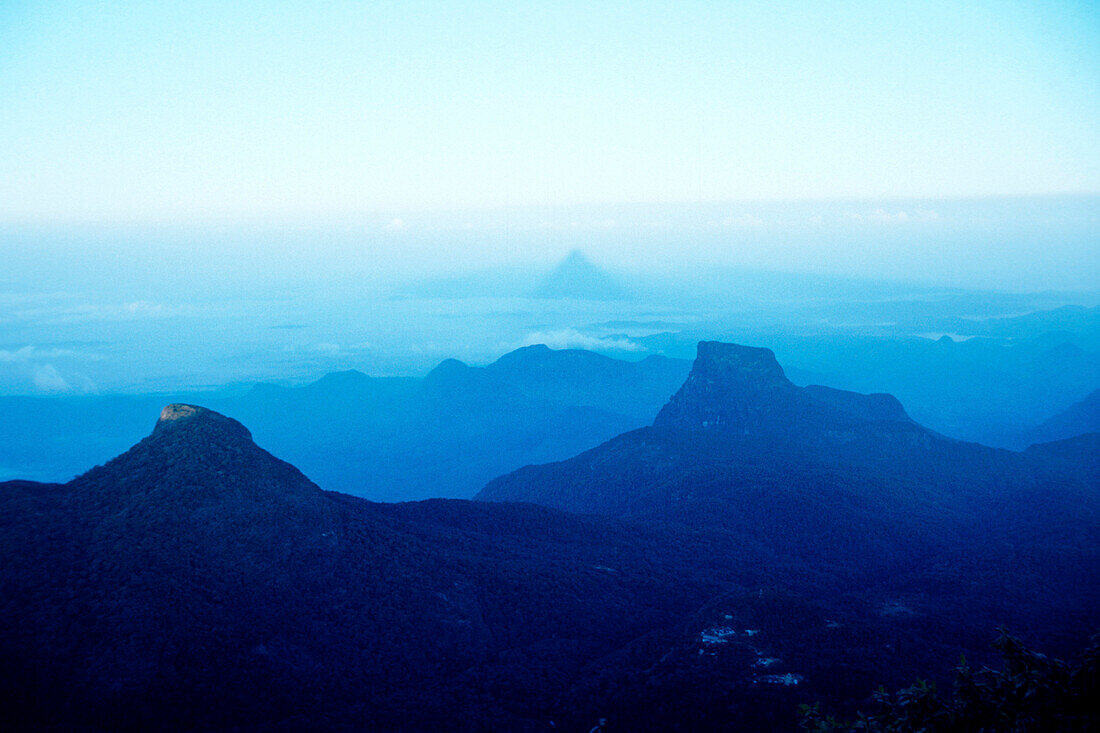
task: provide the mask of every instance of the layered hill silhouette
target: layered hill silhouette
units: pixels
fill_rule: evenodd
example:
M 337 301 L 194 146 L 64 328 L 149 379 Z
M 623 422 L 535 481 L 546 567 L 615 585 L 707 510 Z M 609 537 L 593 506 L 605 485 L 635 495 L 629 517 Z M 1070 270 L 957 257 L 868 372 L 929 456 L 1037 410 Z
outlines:
M 247 396 L 224 405 L 226 411 L 250 425 L 261 444 L 298 465 L 323 487 L 387 502 L 431 497 L 470 498 L 491 478 L 526 464 L 562 459 L 596 445 L 624 431 L 646 424 L 682 381 L 691 363 L 653 355 L 632 363 L 581 350 L 553 350 L 541 345 L 521 348 L 482 368 L 451 359 L 444 361 L 421 380 L 368 377 L 360 372 L 332 375 L 304 388 L 259 387 Z
M 571 516 L 538 507 L 447 501 L 384 505 L 321 490 L 296 469 L 258 447 L 242 424 L 207 409 L 178 403 L 164 408 L 152 434 L 122 455 L 66 484 L 0 483 L 0 547 L 3 552 L 0 657 L 8 722 L 18 727 L 99 730 L 156 729 L 541 730 L 586 730 L 603 714 L 634 730 L 691 729 L 712 715 L 757 726 L 777 715 L 793 726 L 795 698 L 784 683 L 761 682 L 760 655 L 790 648 L 794 664 L 807 633 L 768 613 L 813 620 L 810 637 L 827 643 L 799 669 L 825 682 L 841 660 L 846 633 L 825 638 L 825 606 L 773 589 L 767 577 L 810 578 L 814 572 L 728 535 Z M 770 639 L 746 644 L 724 639 L 720 658 L 706 639 L 730 623 L 769 628 Z M 731 714 L 730 698 L 764 686 Z M 876 637 L 886 631 L 855 620 L 864 633 Z
M 1026 445 L 1063 440 L 1090 433 L 1100 433 L 1100 389 L 1097 389 L 1078 402 L 1031 429 L 1023 432 L 1018 440 L 1019 444 Z
M 201 403 L 246 423 L 260 444 L 297 465 L 322 487 L 379 500 L 392 501 L 438 497 L 470 498 L 493 477 L 524 465 L 567 458 L 623 432 L 647 424 L 689 373 L 690 361 L 653 356 L 633 363 L 582 350 L 553 350 L 541 345 L 514 350 L 483 368 L 448 359 L 422 379 L 372 377 L 357 371 L 335 372 L 301 388 L 261 384 L 242 394 L 173 396 L 172 400 Z M 9 398 L 0 399 L 0 463 L 18 477 L 67 478 L 126 449 L 143 435 L 149 419 L 167 401 L 164 396 L 106 396 L 61 399 Z M 13 471 L 22 465 L 34 471 Z
M 1043 445 L 1020 455 L 947 440 L 918 426 L 891 397 L 791 386 L 769 351 L 705 342 L 686 382 L 648 428 L 628 432 L 567 462 L 523 470 L 488 485 L 484 498 L 513 498 L 578 509 L 582 516 L 528 503 L 442 501 L 382 505 L 320 489 L 295 468 L 257 446 L 244 425 L 209 409 L 177 403 L 164 409 L 151 434 L 123 454 L 65 484 L 0 483 L 0 666 L 8 720 L 17 727 L 68 729 L 587 731 L 603 716 L 623 730 L 795 729 L 799 702 L 819 700 L 852 711 L 876 685 L 899 686 L 918 674 L 946 675 L 960 651 L 980 661 L 996 625 L 1004 623 L 1042 647 L 1060 654 L 1079 646 L 1100 622 L 1098 508 L 1087 440 Z M 425 385 L 492 377 L 458 363 L 444 363 Z M 330 378 L 358 390 L 370 382 L 359 374 Z M 532 367 L 550 385 L 555 376 Z

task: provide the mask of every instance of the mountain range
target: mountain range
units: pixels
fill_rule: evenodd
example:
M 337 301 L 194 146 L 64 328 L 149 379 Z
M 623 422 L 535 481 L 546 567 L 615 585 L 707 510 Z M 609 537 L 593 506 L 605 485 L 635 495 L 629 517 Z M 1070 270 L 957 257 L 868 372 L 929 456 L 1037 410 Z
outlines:
M 1088 433 L 1100 432 L 1100 389 L 1096 389 L 1081 400 L 1036 426 L 1021 433 L 1015 443 L 1020 446 L 1028 446 L 1033 444 L 1063 440 Z
M 666 731 L 794 729 L 797 703 L 820 701 L 853 711 L 878 684 L 899 685 L 919 674 L 943 678 L 960 651 L 981 662 L 995 626 L 1005 624 L 1054 653 L 1069 653 L 1100 625 L 1100 506 L 1096 433 L 1013 453 L 945 438 L 916 424 L 893 397 L 793 385 L 769 350 L 704 341 L 686 378 L 649 427 L 632 430 L 565 461 L 521 469 L 488 483 L 474 502 L 449 499 L 386 505 L 320 489 L 297 469 L 257 446 L 245 425 L 211 410 L 183 403 L 165 407 L 151 434 L 118 457 L 64 484 L 0 483 L 0 620 L 0 662 L 12 725 L 42 729 L 587 731 L 603 716 L 620 730 Z M 443 394 L 457 381 L 473 403 L 487 400 L 500 387 L 493 370 L 446 362 L 418 387 Z M 575 384 L 537 366 L 520 381 L 540 395 Z M 331 386 L 373 389 L 368 378 L 353 373 L 333 376 Z M 536 350 L 519 352 L 498 368 L 516 376 Z
M 14 478 L 62 481 L 125 450 L 145 434 L 149 417 L 170 401 L 202 404 L 248 424 L 260 444 L 300 467 L 322 487 L 386 501 L 439 497 L 470 498 L 490 479 L 524 465 L 565 459 L 630 429 L 646 427 L 685 378 L 701 337 L 771 345 L 793 383 L 897 395 L 915 421 L 945 435 L 1016 450 L 1090 430 L 1086 423 L 1035 432 L 1037 426 L 1086 398 L 1100 383 L 1100 313 L 1099 309 L 1064 308 L 1021 316 L 939 322 L 930 316 L 906 326 L 918 333 L 940 326 L 958 333 L 900 337 L 880 330 L 859 331 L 858 323 L 890 323 L 901 317 L 912 300 L 879 299 L 858 305 L 874 312 L 822 313 L 816 324 L 768 326 L 763 312 L 740 313 L 737 328 L 717 317 L 683 323 L 672 313 L 653 313 L 650 318 L 602 320 L 559 333 L 543 322 L 527 323 L 523 343 L 549 339 L 560 345 L 613 343 L 623 347 L 607 356 L 529 346 L 462 371 L 452 359 L 437 363 L 432 385 L 423 377 L 380 377 L 347 370 L 347 358 L 324 362 L 342 370 L 301 386 L 245 383 L 209 391 L 122 395 L 0 396 L 0 480 Z M 981 305 L 965 299 L 948 311 Z M 930 297 L 925 305 L 943 310 L 942 302 Z M 536 375 L 555 374 L 553 385 Z M 998 307 L 1026 307 L 1011 300 Z
M 793 721 L 793 702 L 757 663 L 782 645 L 791 620 L 767 618 L 775 611 L 817 621 L 813 632 L 822 635 L 824 608 L 772 589 L 769 573 L 795 578 L 806 571 L 720 533 L 572 516 L 535 506 L 442 501 L 387 505 L 320 490 L 296 469 L 256 446 L 242 424 L 203 408 L 170 404 L 150 435 L 121 456 L 63 485 L 14 482 L 0 485 L 3 601 L 0 662 L 7 694 L 6 717 L 15 726 L 72 730 L 195 729 L 547 730 L 585 730 L 602 714 L 626 721 L 664 720 L 670 730 L 689 729 L 728 705 L 728 696 L 764 687 L 733 719 L 756 724 L 775 715 Z M 752 644 L 715 642 L 735 618 L 737 625 L 768 628 L 765 638 Z M 732 689 L 699 707 L 705 684 L 721 679 Z M 825 654 L 811 662 L 824 682 L 836 657 Z M 835 649 L 848 631 L 830 640 Z
M 299 466 L 324 488 L 387 501 L 442 497 L 469 498 L 493 477 L 527 464 L 562 459 L 596 445 L 624 431 L 647 424 L 685 377 L 691 362 L 652 355 L 637 361 L 624 361 L 581 350 L 553 350 L 541 345 L 516 349 L 483 368 L 449 359 L 422 378 L 371 377 L 355 370 L 333 373 L 300 388 L 260 384 L 243 391 L 167 396 L 174 401 L 197 402 L 247 423 L 261 445 Z M 0 468 L 15 476 L 52 479 L 70 476 L 123 450 L 142 436 L 149 417 L 167 401 L 165 395 L 51 398 L 0 397 Z

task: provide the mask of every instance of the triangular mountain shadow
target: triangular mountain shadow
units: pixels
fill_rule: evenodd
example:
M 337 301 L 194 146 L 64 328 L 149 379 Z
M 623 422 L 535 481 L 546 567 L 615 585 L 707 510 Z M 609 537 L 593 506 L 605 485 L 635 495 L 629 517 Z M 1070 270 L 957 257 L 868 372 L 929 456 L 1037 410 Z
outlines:
M 630 295 L 627 289 L 616 277 L 594 264 L 580 250 L 573 250 L 545 278 L 532 294 L 534 298 L 557 299 L 571 299 L 605 301 L 626 299 Z

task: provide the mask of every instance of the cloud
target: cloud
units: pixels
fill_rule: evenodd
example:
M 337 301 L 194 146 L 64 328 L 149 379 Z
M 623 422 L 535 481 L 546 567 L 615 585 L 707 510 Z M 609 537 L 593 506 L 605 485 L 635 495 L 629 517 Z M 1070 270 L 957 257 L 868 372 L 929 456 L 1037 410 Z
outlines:
M 400 218 L 395 217 L 388 222 L 385 228 L 391 230 L 400 230 L 405 228 L 406 224 L 404 220 Z
M 282 347 L 283 353 L 303 353 L 309 355 L 324 357 L 348 357 L 359 356 L 365 351 L 373 350 L 373 346 L 370 342 L 362 341 L 350 344 L 343 344 L 335 342 L 320 342 L 301 344 L 287 344 Z
M 20 363 L 29 361 L 35 358 L 35 347 L 31 346 L 25 346 L 15 350 L 4 350 L 0 349 L 0 363 Z
M 914 222 L 927 222 L 939 220 L 940 216 L 936 210 L 920 209 L 910 212 L 904 210 L 890 211 L 880 208 L 868 212 L 846 212 L 843 217 L 850 221 L 862 223 L 883 223 L 888 224 Z
M 14 350 L 0 349 L 0 363 L 25 363 L 47 359 L 85 359 L 98 360 L 103 358 L 96 354 L 85 353 L 73 350 L 56 348 L 46 349 L 40 349 L 32 345 L 28 345 Z
M 46 323 L 117 322 L 131 321 L 141 319 L 153 319 L 183 314 L 194 308 L 168 305 L 149 301 L 142 300 L 129 302 L 104 304 L 100 303 L 87 303 L 68 306 L 56 306 L 24 309 L 16 313 L 21 321 L 38 321 Z
M 643 350 L 642 346 L 626 338 L 618 337 L 607 337 L 603 338 L 585 334 L 573 329 L 563 329 L 552 331 L 538 331 L 528 334 L 520 345 L 527 346 L 542 344 L 554 349 L 565 349 L 574 348 L 594 350 L 607 350 L 636 352 Z
M 129 315 L 146 316 L 157 316 L 166 314 L 168 310 L 164 304 L 147 301 L 135 301 L 122 304 L 122 312 Z

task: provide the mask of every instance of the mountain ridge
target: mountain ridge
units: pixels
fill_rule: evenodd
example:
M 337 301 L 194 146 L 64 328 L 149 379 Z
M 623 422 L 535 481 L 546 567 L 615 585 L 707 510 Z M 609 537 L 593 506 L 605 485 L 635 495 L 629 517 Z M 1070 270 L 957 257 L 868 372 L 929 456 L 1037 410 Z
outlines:
M 1015 507 L 1033 486 L 1065 481 L 1077 485 L 1082 474 L 1061 460 L 1046 460 L 1041 452 L 1022 454 L 942 437 L 912 421 L 890 395 L 865 395 L 817 387 L 800 388 L 788 382 L 770 350 L 701 341 L 698 356 L 686 381 L 650 426 L 626 433 L 566 461 L 524 468 L 493 480 L 475 498 L 490 501 L 528 501 L 568 511 L 651 519 L 674 518 L 703 526 L 735 525 L 777 547 L 787 540 L 780 528 L 759 523 L 770 513 L 795 527 L 802 523 L 792 486 L 798 486 L 824 509 L 835 501 L 835 527 L 857 526 L 861 515 L 903 534 L 905 524 L 915 522 L 976 537 L 983 530 L 966 519 L 1006 502 Z M 857 529 L 841 530 L 837 541 L 863 548 L 872 538 L 888 536 L 881 531 L 864 536 Z M 813 532 L 798 539 L 815 552 L 831 554 L 836 546 Z M 1097 510 L 1093 500 L 1084 512 L 1091 522 Z M 938 544 L 935 533 L 923 533 L 930 543 Z
M 0 483 L 0 547 L 7 560 L 0 573 L 7 594 L 0 601 L 0 673 L 10 695 L 9 720 L 29 727 L 138 729 L 279 729 L 280 725 L 382 730 L 543 730 L 551 715 L 569 729 L 588 728 L 610 698 L 589 691 L 596 669 L 631 675 L 633 654 L 616 663 L 604 659 L 640 639 L 660 640 L 661 654 L 694 655 L 691 638 L 678 629 L 693 610 L 717 593 L 730 592 L 757 573 L 731 561 L 746 549 L 714 554 L 715 562 L 700 561 L 715 539 L 671 529 L 635 527 L 571 516 L 540 507 L 511 507 L 443 501 L 385 506 L 321 490 L 293 467 L 256 446 L 241 423 L 204 408 L 176 403 L 165 408 L 151 433 L 127 452 L 63 485 Z
M 881 394 L 867 395 L 814 385 L 800 389 L 787 379 L 773 352 L 766 349 L 703 340 L 698 346 L 698 354 L 686 382 L 658 414 L 652 426 L 659 429 L 710 429 L 749 434 L 758 433 L 776 435 L 799 431 L 803 433 L 829 424 L 843 426 L 845 422 L 892 422 L 913 424 L 898 400 L 891 395 Z
M 15 703 L 7 711 L 18 725 L 67 729 L 337 729 L 475 731 L 589 730 L 600 716 L 627 730 L 796 729 L 796 703 L 816 698 L 854 706 L 876 684 L 899 685 L 962 652 L 979 661 L 993 625 L 1010 624 L 1062 645 L 1079 641 L 1097 619 L 1096 548 L 1086 542 L 1100 521 L 1086 484 L 1041 483 L 1002 493 L 996 505 L 952 501 L 947 485 L 924 483 L 917 465 L 894 467 L 915 477 L 900 484 L 873 461 L 823 460 L 822 449 L 711 429 L 641 427 L 562 464 L 587 472 L 584 482 L 561 473 L 563 491 L 595 498 L 610 476 L 631 494 L 633 505 L 582 516 L 530 504 L 444 500 L 384 505 L 320 489 L 301 472 L 257 446 L 241 422 L 190 403 L 164 407 L 152 432 L 123 454 L 65 484 L 0 483 L 0 585 L 0 676 Z M 854 398 L 828 393 L 849 426 Z M 975 507 L 982 534 L 977 537 L 959 517 Z M 997 470 L 1002 453 L 988 449 L 975 455 Z M 795 402 L 819 411 L 822 404 L 795 390 Z M 1072 442 L 1057 449 L 1070 466 L 1078 449 Z M 897 414 L 888 401 L 870 416 Z

